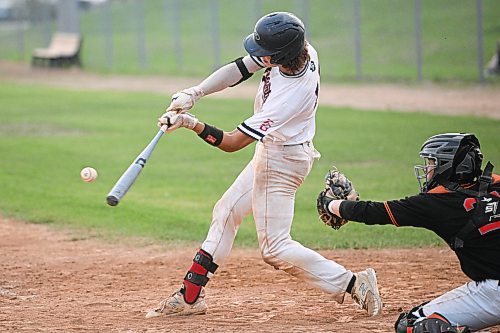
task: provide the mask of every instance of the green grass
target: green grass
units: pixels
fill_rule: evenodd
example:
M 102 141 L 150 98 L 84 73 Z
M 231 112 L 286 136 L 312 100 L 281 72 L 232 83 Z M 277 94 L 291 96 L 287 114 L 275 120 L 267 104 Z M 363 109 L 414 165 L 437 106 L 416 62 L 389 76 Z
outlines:
M 275 11 L 293 11 L 307 23 L 308 38 L 319 51 L 322 65 L 322 75 L 325 80 L 343 80 L 352 81 L 357 76 L 354 50 L 353 1 L 333 0 L 295 1 L 291 0 L 263 1 L 224 0 L 214 1 L 184 0 L 180 1 L 148 0 L 144 2 L 145 58 L 145 67 L 141 67 L 137 47 L 138 6 L 136 1 L 113 1 L 111 17 L 106 16 L 102 8 L 80 12 L 81 31 L 84 36 L 83 59 L 86 68 L 95 71 L 134 74 L 152 74 L 206 76 L 215 68 L 244 54 L 242 41 L 252 30 L 256 20 L 263 14 Z M 477 81 L 479 77 L 477 63 L 476 1 L 464 0 L 421 0 L 421 7 L 423 76 L 425 80 L 444 81 L 458 80 L 465 81 Z M 417 76 L 415 44 L 414 1 L 384 0 L 363 0 L 361 4 L 362 75 L 367 80 L 414 81 Z M 32 49 L 46 45 L 47 30 L 57 28 L 46 23 L 32 25 L 25 33 L 24 53 L 19 55 L 19 45 L 16 41 L 19 32 L 15 30 L 0 30 L 0 58 L 29 61 Z M 500 30 L 500 0 L 483 0 L 484 62 L 488 61 L 495 52 Z M 107 47 L 105 36 L 106 24 L 110 26 L 113 34 L 112 45 L 113 58 L 111 69 L 106 59 Z M 211 7 L 218 2 L 218 18 L 214 21 Z M 216 37 L 220 46 L 220 63 L 216 63 Z M 175 50 L 175 37 L 181 38 L 180 50 Z M 218 35 L 214 37 L 215 22 L 218 23 Z
M 134 3 L 125 3 L 120 6 L 114 6 L 113 26 L 116 64 L 114 70 L 119 72 L 154 73 L 163 72 L 188 75 L 207 75 L 215 64 L 210 6 L 210 2 L 189 1 L 184 0 L 181 5 L 179 29 L 182 41 L 182 61 L 177 61 L 174 46 L 175 23 L 172 17 L 172 7 L 165 8 L 163 1 L 149 1 L 145 2 L 148 67 L 139 69 L 136 61 L 137 51 L 129 52 L 124 50 L 135 50 L 136 35 L 133 22 L 122 18 L 134 8 Z M 309 2 L 310 7 L 308 11 L 296 1 L 263 1 L 262 13 L 258 14 L 255 4 L 250 1 L 220 1 L 219 27 L 221 48 L 220 55 L 222 62 L 227 62 L 243 54 L 242 39 L 250 33 L 258 16 L 264 13 L 282 10 L 292 11 L 307 20 L 309 32 L 308 37 L 320 52 L 323 76 L 327 79 L 340 79 L 351 80 L 356 77 L 352 20 L 353 12 L 352 2 L 325 0 L 319 1 Z M 461 79 L 467 81 L 477 81 L 476 48 L 475 1 L 422 1 L 422 35 L 424 75 L 429 80 Z M 414 18 L 414 5 L 412 1 L 361 1 L 363 76 L 367 79 L 414 80 L 416 76 L 416 68 Z M 485 56 L 489 58 L 494 52 L 499 29 L 500 2 L 493 0 L 485 0 L 484 5 L 484 34 Z M 91 14 L 82 18 L 85 27 L 96 26 L 96 16 Z M 95 47 L 91 46 L 83 52 L 87 58 L 101 50 L 102 41 Z M 90 43 L 96 34 L 86 34 Z M 101 70 L 107 70 L 102 67 L 105 63 L 101 62 Z
M 138 237 L 155 241 L 180 242 L 202 242 L 210 224 L 212 207 L 253 155 L 252 146 L 230 155 L 201 142 L 192 132 L 180 130 L 163 138 L 134 186 L 117 208 L 106 206 L 105 197 L 119 176 L 156 133 L 156 119 L 164 110 L 165 96 L 145 93 L 85 92 L 68 91 L 36 86 L 11 85 L 0 83 L 1 106 L 0 111 L 0 151 L 3 159 L 0 165 L 0 211 L 2 215 L 38 223 L 74 228 L 83 235 L 96 234 L 105 237 Z M 323 155 L 297 194 L 296 215 L 292 232 L 294 238 L 308 246 L 318 248 L 410 247 L 443 244 L 436 236 L 424 230 L 386 226 L 369 227 L 352 222 L 338 231 L 331 230 L 318 221 L 315 209 L 315 201 L 325 173 L 333 164 L 345 172 L 355 184 L 363 199 L 380 200 L 397 198 L 416 193 L 418 188 L 413 172 L 413 165 L 418 162 L 418 150 L 422 142 L 432 134 L 451 131 L 474 131 L 481 140 L 485 156 L 498 164 L 500 157 L 497 138 L 500 122 L 496 120 L 468 117 L 441 116 L 424 113 L 407 113 L 368 111 L 322 107 L 318 110 L 316 145 Z M 252 102 L 239 100 L 216 100 L 207 98 L 199 102 L 196 111 L 201 119 L 230 131 L 252 113 Z M 257 246 L 253 220 L 249 218 L 243 224 L 237 237 L 236 246 Z M 85 165 L 98 169 L 99 177 L 94 183 L 87 184 L 80 180 L 79 172 Z

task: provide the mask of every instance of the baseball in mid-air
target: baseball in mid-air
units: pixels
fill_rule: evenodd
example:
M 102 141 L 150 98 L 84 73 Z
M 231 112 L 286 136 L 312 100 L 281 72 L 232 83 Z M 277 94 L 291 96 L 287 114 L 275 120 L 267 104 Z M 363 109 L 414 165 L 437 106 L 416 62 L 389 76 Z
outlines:
M 90 167 L 86 167 L 81 170 L 80 175 L 82 180 L 89 183 L 94 181 L 97 177 L 98 176 L 97 172 L 94 168 Z

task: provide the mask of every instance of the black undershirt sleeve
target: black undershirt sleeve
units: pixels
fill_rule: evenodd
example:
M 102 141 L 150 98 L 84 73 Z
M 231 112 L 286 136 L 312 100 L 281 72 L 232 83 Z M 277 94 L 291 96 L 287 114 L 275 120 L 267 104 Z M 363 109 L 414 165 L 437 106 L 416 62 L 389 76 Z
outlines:
M 340 206 L 340 215 L 348 220 L 353 221 L 360 222 L 371 225 L 378 224 L 390 224 L 392 223 L 384 207 L 383 203 L 379 202 L 365 201 L 343 201 Z
M 424 195 L 420 194 L 402 199 L 383 202 L 361 201 L 343 201 L 340 206 L 340 213 L 342 217 L 352 221 L 360 222 L 371 225 L 378 224 L 393 224 L 396 226 L 407 226 L 424 227 L 432 229 L 432 221 L 441 220 L 446 217 L 447 212 L 443 211 L 443 202 L 434 196 Z

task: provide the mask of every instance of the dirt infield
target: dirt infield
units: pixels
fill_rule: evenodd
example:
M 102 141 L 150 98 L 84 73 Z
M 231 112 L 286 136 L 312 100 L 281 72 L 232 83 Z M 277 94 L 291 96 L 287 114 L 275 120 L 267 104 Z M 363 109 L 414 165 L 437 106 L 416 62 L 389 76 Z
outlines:
M 296 279 L 263 263 L 257 250 L 236 249 L 221 267 L 207 289 L 208 314 L 199 316 L 144 319 L 145 312 L 163 298 L 178 288 L 197 247 L 173 248 L 116 244 L 110 244 L 94 239 L 84 239 L 67 231 L 58 231 L 43 225 L 37 225 L 4 219 L 0 219 L 0 300 L 0 332 L 187 332 L 191 331 L 218 332 L 392 332 L 394 320 L 401 309 L 409 309 L 412 305 L 437 296 L 443 292 L 464 283 L 467 279 L 461 272 L 451 250 L 444 248 L 405 250 L 354 250 L 322 251 L 324 255 L 355 271 L 371 266 L 377 271 L 381 291 L 384 301 L 384 314 L 377 317 L 367 317 L 349 298 L 340 306 L 329 295 L 313 289 Z M 414 263 L 408 266 L 407 259 L 411 257 Z M 500 332 L 499 326 L 489 332 Z

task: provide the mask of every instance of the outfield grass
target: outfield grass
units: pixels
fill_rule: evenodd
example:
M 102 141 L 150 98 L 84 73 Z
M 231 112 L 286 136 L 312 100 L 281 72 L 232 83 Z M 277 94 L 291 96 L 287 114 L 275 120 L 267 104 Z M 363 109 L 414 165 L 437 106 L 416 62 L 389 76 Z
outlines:
M 182 129 L 163 138 L 134 187 L 117 207 L 108 207 L 105 202 L 106 195 L 123 171 L 156 133 L 156 118 L 163 112 L 166 96 L 143 93 L 89 92 L 65 91 L 46 87 L 15 85 L 0 83 L 1 106 L 0 111 L 0 151 L 3 159 L 0 165 L 0 214 L 33 222 L 75 228 L 85 237 L 89 234 L 111 237 L 142 237 L 146 239 L 173 242 L 199 242 L 203 240 L 211 220 L 212 207 L 251 157 L 253 146 L 236 153 L 228 154 L 206 145 L 192 133 Z M 471 117 L 438 116 L 425 113 L 409 113 L 362 111 L 320 106 L 318 113 L 318 130 L 315 144 L 323 155 L 297 194 L 296 216 L 292 232 L 294 238 L 313 248 L 411 247 L 443 244 L 440 240 L 429 232 L 412 228 L 396 228 L 389 226 L 368 227 L 352 222 L 338 231 L 331 230 L 318 221 L 314 203 L 325 173 L 333 163 L 353 180 L 363 199 L 384 200 L 417 193 L 418 187 L 413 172 L 413 164 L 420 162 L 417 155 L 421 143 L 432 134 L 451 131 L 473 131 L 481 139 L 485 156 L 498 164 L 500 160 L 498 145 L 498 132 L 500 121 Z M 202 119 L 229 131 L 252 113 L 252 102 L 240 100 L 215 100 L 207 98 L 199 102 L 196 112 Z M 257 246 L 253 220 L 249 218 L 243 224 L 237 237 L 236 246 Z M 80 180 L 79 173 L 84 166 L 92 166 L 99 171 L 97 182 L 87 184 Z
M 185 0 L 178 2 L 180 11 L 176 13 L 172 1 L 165 7 L 165 0 L 145 1 L 146 68 L 139 68 L 138 62 L 136 23 L 129 14 L 138 10 L 133 2 L 126 2 L 113 6 L 112 24 L 115 61 L 113 71 L 121 73 L 162 73 L 178 75 L 208 75 L 215 64 L 215 54 L 220 52 L 220 62 L 225 63 L 243 54 L 242 41 L 250 32 L 258 18 L 263 14 L 275 11 L 291 11 L 303 18 L 308 26 L 308 38 L 320 51 L 323 79 L 351 80 L 356 77 L 356 66 L 354 49 L 353 2 L 340 0 L 319 0 L 304 2 L 288 0 L 274 1 L 262 1 L 261 13 L 257 13 L 255 1 L 219 0 L 218 35 L 221 50 L 215 50 L 211 9 L 213 2 L 202 2 L 195 0 Z M 455 79 L 469 81 L 478 81 L 476 54 L 477 50 L 476 13 L 475 1 L 461 0 L 423 0 L 421 6 L 423 75 L 426 79 L 435 81 Z M 362 74 L 365 79 L 406 80 L 414 81 L 417 76 L 415 42 L 414 1 L 379 0 L 375 1 L 361 1 L 361 12 Z M 103 26 L 102 15 L 90 12 L 82 16 L 82 29 L 86 37 L 83 59 L 94 59 L 99 54 L 102 60 L 90 63 L 91 68 L 108 71 L 104 53 L 104 37 L 99 29 Z M 483 0 L 484 52 L 486 62 L 494 53 L 498 37 L 500 4 L 497 0 Z M 181 51 L 175 49 L 176 33 L 181 41 Z M 182 62 L 177 61 L 178 54 L 182 54 Z M 180 21 L 180 27 L 173 26 Z M 176 20 L 173 15 L 180 16 Z
M 95 71 L 134 74 L 149 74 L 206 76 L 215 68 L 244 54 L 242 41 L 252 30 L 257 19 L 263 14 L 275 11 L 292 11 L 304 19 L 308 30 L 307 37 L 319 51 L 322 68 L 322 77 L 326 80 L 352 80 L 356 78 L 356 63 L 354 29 L 354 1 L 336 0 L 320 0 L 308 1 L 286 0 L 275 1 L 267 0 L 251 1 L 235 0 L 202 1 L 196 0 L 148 0 L 144 2 L 144 19 L 139 21 L 140 8 L 137 1 L 113 1 L 110 16 L 102 6 L 90 11 L 83 11 L 80 16 L 81 32 L 84 37 L 82 57 L 85 68 Z M 421 35 L 423 76 L 425 80 L 446 81 L 454 80 L 467 81 L 477 81 L 479 77 L 477 66 L 477 46 L 476 1 L 466 0 L 421 0 Z M 368 80 L 378 80 L 415 81 L 417 77 L 415 37 L 415 1 L 378 0 L 374 1 L 360 1 L 360 21 L 362 76 Z M 34 48 L 43 47 L 46 43 L 47 30 L 56 29 L 55 23 L 50 27 L 35 24 L 23 32 L 24 43 L 17 42 L 21 32 L 14 30 L 0 30 L 0 58 L 29 61 Z M 500 0 L 483 0 L 484 63 L 488 61 L 495 52 L 500 30 Z M 138 26 L 144 21 L 144 67 L 140 66 L 140 53 L 138 49 Z M 106 31 L 112 31 L 111 43 L 107 43 Z M 19 54 L 19 44 L 23 44 L 24 54 Z M 216 3 L 218 9 L 216 14 L 211 10 Z M 111 60 L 105 58 L 112 53 Z

